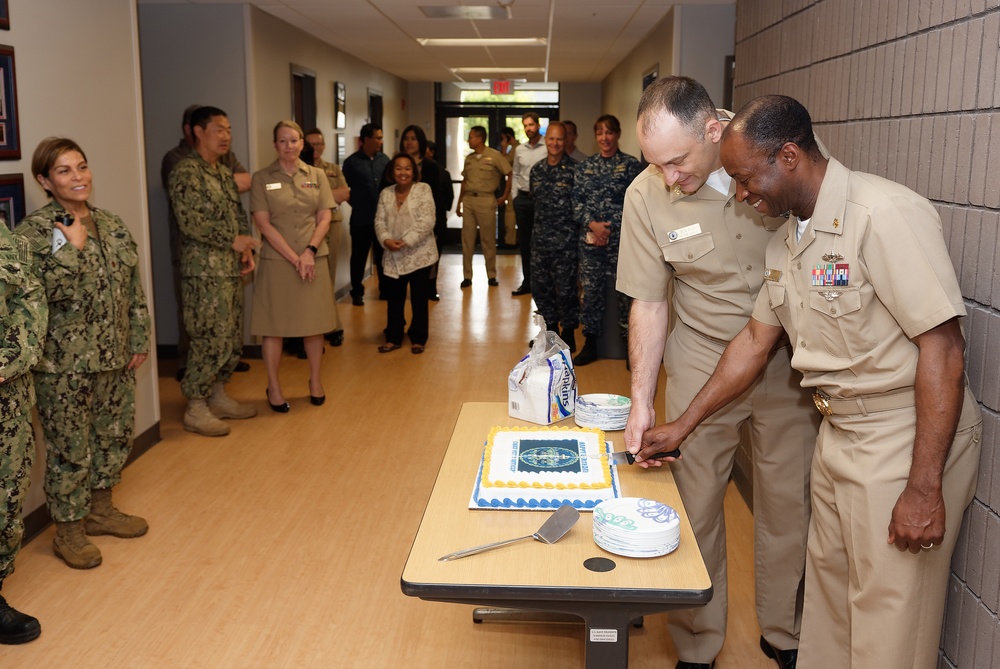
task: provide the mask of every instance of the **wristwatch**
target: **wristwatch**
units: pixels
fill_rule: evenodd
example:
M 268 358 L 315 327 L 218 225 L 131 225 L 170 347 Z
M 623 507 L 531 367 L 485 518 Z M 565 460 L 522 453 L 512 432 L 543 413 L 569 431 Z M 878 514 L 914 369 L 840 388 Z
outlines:
M 306 248 L 312 252 L 315 257 L 316 253 L 317 255 L 318 249 L 316 246 L 312 245 L 307 245 Z

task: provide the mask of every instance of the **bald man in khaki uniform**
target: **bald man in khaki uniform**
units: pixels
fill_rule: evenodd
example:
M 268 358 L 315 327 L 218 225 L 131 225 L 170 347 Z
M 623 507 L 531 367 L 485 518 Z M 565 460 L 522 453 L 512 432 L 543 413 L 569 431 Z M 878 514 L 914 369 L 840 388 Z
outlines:
M 763 217 L 749 206 L 733 202 L 734 185 L 722 169 L 718 155 L 722 129 L 732 113 L 716 110 L 704 88 L 692 79 L 668 76 L 655 82 L 643 95 L 637 132 L 643 153 L 651 165 L 635 179 L 625 195 L 616 289 L 636 299 L 630 313 L 630 359 L 632 370 L 632 409 L 626 429 L 626 444 L 637 448 L 644 431 L 655 424 L 654 398 L 661 359 L 667 374 L 666 414 L 669 421 L 678 417 L 709 378 L 729 341 L 745 326 L 763 281 L 764 250 L 785 220 Z M 791 369 L 788 341 L 781 341 L 769 353 L 764 374 L 737 400 L 703 424 L 685 443 L 685 457 L 671 468 L 715 588 L 713 598 L 705 607 L 671 613 L 667 623 L 683 669 L 710 667 L 723 647 L 727 618 L 726 535 L 723 502 L 743 427 L 748 428 L 753 457 L 756 610 L 765 651 L 778 656 L 779 666 L 793 666 L 799 631 L 800 589 L 804 572 L 808 516 L 808 473 L 819 421 L 808 395 L 799 386 L 802 376 Z M 668 320 L 676 322 L 668 337 Z
M 511 165 L 499 151 L 486 146 L 486 130 L 479 125 L 470 129 L 468 141 L 474 152 L 467 156 L 463 170 L 463 178 L 456 214 L 463 219 L 462 237 L 463 259 L 463 275 L 462 288 L 470 286 L 473 274 L 472 261 L 476 242 L 477 230 L 484 257 L 489 286 L 497 286 L 496 257 L 496 230 L 497 206 L 508 202 L 511 186 Z M 504 193 L 499 199 L 494 196 L 503 178 L 506 182 Z
M 876 176 L 851 171 L 833 159 L 822 157 L 813 141 L 810 115 L 796 100 L 782 96 L 764 96 L 745 106 L 725 131 L 721 161 L 737 183 L 736 199 L 768 214 L 790 210 L 791 220 L 767 248 L 764 282 L 748 326 L 731 342 L 710 381 L 676 422 L 650 430 L 643 438 L 642 457 L 679 443 L 698 421 L 733 398 L 760 372 L 767 350 L 787 332 L 794 350 L 792 365 L 804 373 L 803 385 L 813 390 L 815 406 L 824 415 L 811 472 L 813 513 L 810 526 L 799 660 L 803 669 L 834 667 L 930 669 L 938 665 L 938 650 L 951 558 L 963 516 L 975 490 L 982 428 L 979 406 L 969 391 L 964 374 L 963 298 L 942 236 L 940 219 L 930 203 L 909 189 Z

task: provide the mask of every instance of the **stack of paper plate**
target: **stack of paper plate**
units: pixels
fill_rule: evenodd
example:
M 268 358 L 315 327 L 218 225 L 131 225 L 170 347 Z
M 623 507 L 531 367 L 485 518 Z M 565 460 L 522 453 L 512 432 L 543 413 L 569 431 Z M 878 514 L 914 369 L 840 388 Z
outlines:
M 607 431 L 624 430 L 632 403 L 628 397 L 612 394 L 588 394 L 577 397 L 575 409 L 575 421 L 579 427 L 595 428 Z
M 618 498 L 602 502 L 593 508 L 593 532 L 595 543 L 602 548 L 617 555 L 640 558 L 662 556 L 675 550 L 679 545 L 680 521 L 677 512 L 663 503 L 641 498 Z

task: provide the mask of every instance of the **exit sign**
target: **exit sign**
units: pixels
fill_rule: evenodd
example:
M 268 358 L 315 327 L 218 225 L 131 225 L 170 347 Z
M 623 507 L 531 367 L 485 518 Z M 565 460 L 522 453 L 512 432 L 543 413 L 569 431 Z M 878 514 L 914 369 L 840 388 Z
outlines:
M 512 84 L 511 80 L 492 80 L 491 85 L 492 95 L 508 95 L 512 93 Z

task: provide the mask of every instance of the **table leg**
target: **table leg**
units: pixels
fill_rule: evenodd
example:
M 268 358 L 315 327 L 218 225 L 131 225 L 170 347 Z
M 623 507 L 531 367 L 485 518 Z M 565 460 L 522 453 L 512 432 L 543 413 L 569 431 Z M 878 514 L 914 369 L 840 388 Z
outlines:
M 630 618 L 626 616 L 590 611 L 585 618 L 586 631 L 585 669 L 628 669 L 629 634 Z

